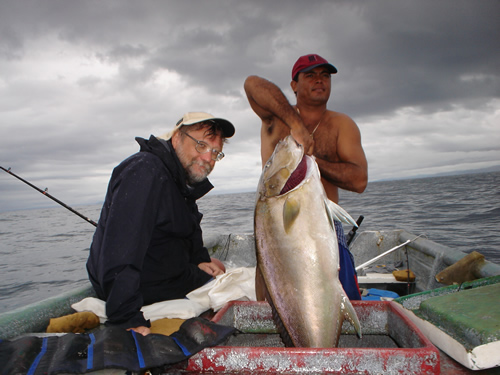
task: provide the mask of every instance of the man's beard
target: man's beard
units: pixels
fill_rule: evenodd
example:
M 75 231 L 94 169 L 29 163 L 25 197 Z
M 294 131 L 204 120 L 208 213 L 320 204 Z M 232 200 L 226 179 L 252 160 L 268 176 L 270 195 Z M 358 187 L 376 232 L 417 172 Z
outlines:
M 178 150 L 176 150 L 177 155 L 186 173 L 187 179 L 188 184 L 192 185 L 200 182 L 204 180 L 211 173 L 212 169 L 211 164 L 202 160 L 189 160 L 185 153 L 183 151 L 182 147 L 178 147 Z M 204 167 L 201 172 L 195 171 L 192 167 L 196 165 Z

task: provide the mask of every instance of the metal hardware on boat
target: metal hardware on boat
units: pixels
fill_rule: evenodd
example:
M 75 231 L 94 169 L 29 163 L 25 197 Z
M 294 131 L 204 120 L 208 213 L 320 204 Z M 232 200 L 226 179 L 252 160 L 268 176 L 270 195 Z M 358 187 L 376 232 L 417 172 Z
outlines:
M 365 267 L 373 263 L 379 259 L 387 255 L 404 246 L 418 238 L 420 236 L 418 236 L 411 240 L 407 240 L 407 241 L 397 246 L 392 248 L 381 254 L 362 264 L 355 268 L 356 271 L 358 271 Z

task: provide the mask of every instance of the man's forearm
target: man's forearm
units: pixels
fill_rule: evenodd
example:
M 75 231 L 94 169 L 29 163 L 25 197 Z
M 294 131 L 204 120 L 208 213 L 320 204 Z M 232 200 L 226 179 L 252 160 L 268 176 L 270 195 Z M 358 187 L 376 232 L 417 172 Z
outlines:
M 316 157 L 316 161 L 320 170 L 322 178 L 323 178 L 332 184 L 342 189 L 359 193 L 361 193 L 366 189 L 367 183 L 367 173 L 366 169 L 355 164 L 347 162 L 327 162 Z
M 244 86 L 250 105 L 257 115 L 261 118 L 264 127 L 269 129 L 278 122 L 283 124 L 289 128 L 291 134 L 297 142 L 303 145 L 306 154 L 313 154 L 314 143 L 296 110 L 292 107 L 283 93 L 275 84 L 263 78 L 256 76 L 249 76 L 246 80 Z
M 253 108 L 261 118 L 265 119 L 265 113 L 267 113 L 269 118 L 276 117 L 279 119 L 292 129 L 295 126 L 302 126 L 301 120 L 297 113 L 293 108 L 281 90 L 272 82 L 257 76 L 251 76 L 246 79 L 244 87 L 249 101 Z M 255 104 L 258 108 L 254 108 Z

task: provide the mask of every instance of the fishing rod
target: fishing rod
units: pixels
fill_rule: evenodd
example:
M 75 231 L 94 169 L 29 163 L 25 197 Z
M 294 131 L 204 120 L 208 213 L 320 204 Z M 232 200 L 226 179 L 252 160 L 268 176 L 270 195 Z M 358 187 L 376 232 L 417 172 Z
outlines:
M 361 224 L 362 220 L 363 222 L 364 216 L 362 215 L 360 215 L 357 220 L 356 223 L 357 225 L 353 227 L 347 235 L 346 237 L 347 245 L 349 246 L 356 234 L 356 232 Z
M 412 239 L 408 240 L 407 241 L 388 250 L 381 254 L 362 264 L 355 268 L 356 272 L 363 268 L 373 263 L 379 259 L 387 255 L 404 246 L 411 242 L 412 242 L 421 237 L 423 235 L 419 235 Z M 408 264 L 408 260 L 407 258 L 407 262 Z
M 4 167 L 0 166 L 1 169 L 33 188 L 54 201 L 65 208 L 77 215 L 96 227 L 97 227 L 97 223 L 90 219 L 86 217 L 77 211 L 67 205 L 61 201 L 51 195 L 47 192 L 48 189 L 43 190 L 34 185 L 20 177 L 12 172 L 11 173 L 11 168 L 5 169 Z

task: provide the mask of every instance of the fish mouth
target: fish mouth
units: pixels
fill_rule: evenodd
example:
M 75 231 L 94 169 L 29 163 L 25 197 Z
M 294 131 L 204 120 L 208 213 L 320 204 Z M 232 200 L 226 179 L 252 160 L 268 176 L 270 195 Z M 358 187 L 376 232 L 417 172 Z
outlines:
M 296 142 L 293 137 L 290 135 L 278 142 L 273 153 L 265 165 L 259 182 L 258 193 L 262 199 L 280 196 L 285 191 L 289 191 L 302 182 L 305 173 L 299 173 L 307 170 L 307 166 L 303 166 L 296 172 L 298 166 L 304 158 L 303 146 Z M 297 178 L 289 179 L 296 173 Z M 284 188 L 288 182 L 288 188 Z

